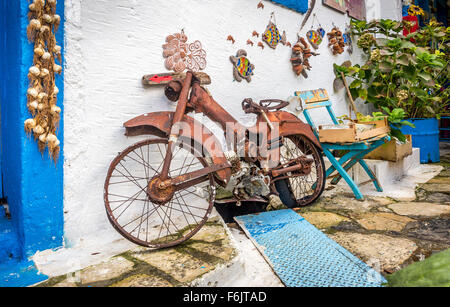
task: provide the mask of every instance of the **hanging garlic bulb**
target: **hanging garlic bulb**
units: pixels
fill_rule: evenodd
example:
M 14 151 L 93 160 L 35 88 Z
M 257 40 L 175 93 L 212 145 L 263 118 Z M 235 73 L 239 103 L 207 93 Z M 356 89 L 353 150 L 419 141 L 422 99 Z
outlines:
M 39 103 L 37 108 L 40 112 L 41 111 L 44 109 L 45 105 L 43 103 Z
M 43 99 L 48 97 L 48 94 L 44 92 L 43 92 L 39 93 L 39 94 L 37 98 L 37 99 L 40 103 Z
M 38 101 L 34 100 L 35 101 L 30 102 L 28 106 L 29 106 L 30 109 L 34 111 L 35 110 L 38 108 Z
M 58 14 L 55 14 L 53 17 L 53 22 L 57 25 L 59 25 L 61 18 Z
M 50 27 L 46 26 L 42 26 L 41 28 L 40 26 L 40 32 L 43 33 L 50 32 Z
M 56 45 L 54 48 L 54 52 L 58 54 L 60 54 L 61 50 L 61 46 Z
M 44 133 L 45 132 L 43 127 L 39 125 L 37 125 L 33 130 L 33 131 L 36 135 L 40 135 Z
M 36 126 L 36 122 L 35 119 L 29 118 L 31 119 L 27 119 L 24 123 L 25 129 L 29 134 Z
M 43 78 L 47 77 L 49 74 L 49 70 L 45 68 L 41 70 L 40 77 Z
M 51 107 L 51 114 L 56 115 L 56 114 L 60 114 L 61 112 L 61 108 L 55 105 Z
M 47 141 L 50 143 L 53 143 L 57 141 L 58 140 L 56 136 L 54 134 L 50 133 L 49 133 L 47 137 Z
M 53 70 L 54 72 L 59 74 L 60 73 L 62 72 L 62 67 L 60 65 L 56 64 L 53 65 Z
M 51 24 L 53 21 L 53 17 L 48 14 L 44 14 L 42 17 L 45 22 L 49 24 Z
M 43 54 L 45 53 L 45 50 L 41 47 L 43 46 L 40 46 L 36 48 L 35 47 L 34 52 L 35 54 L 40 57 L 44 55 Z
M 48 52 L 44 52 L 44 54 L 40 57 L 45 61 L 46 61 L 50 59 L 51 58 L 51 54 Z
M 39 141 L 43 143 L 47 143 L 47 138 L 45 134 L 41 134 L 39 137 Z
M 32 19 L 31 21 L 30 19 L 29 27 L 33 30 L 37 30 L 41 29 L 41 22 L 37 19 Z
M 35 11 L 36 10 L 36 6 L 35 3 L 31 3 L 29 6 L 29 10 L 31 11 Z
M 27 90 L 27 94 L 32 97 L 34 98 L 38 97 L 38 93 L 39 94 L 37 90 L 34 88 L 30 88 Z
M 54 95 L 56 96 L 59 92 L 59 90 L 57 86 L 55 86 L 53 92 Z
M 31 74 L 36 77 L 38 77 L 40 74 L 40 69 L 36 66 L 32 66 L 32 68 L 31 66 L 29 70 L 30 74 Z
M 60 141 L 58 139 L 51 144 L 53 147 L 58 147 L 60 145 Z

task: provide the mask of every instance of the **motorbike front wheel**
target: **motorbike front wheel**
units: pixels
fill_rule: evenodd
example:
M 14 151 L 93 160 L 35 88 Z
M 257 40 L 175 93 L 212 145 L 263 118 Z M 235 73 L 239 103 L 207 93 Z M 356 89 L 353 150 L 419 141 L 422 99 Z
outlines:
M 283 164 L 300 157 L 305 157 L 313 159 L 310 173 L 305 176 L 296 176 L 292 173 L 292 177 L 279 180 L 274 183 L 281 200 L 287 207 L 291 208 L 308 206 L 318 199 L 322 193 L 325 187 L 325 164 L 321 152 L 314 143 L 303 135 L 294 135 L 285 137 L 284 143 L 280 150 L 280 163 Z
M 189 239 L 205 224 L 213 207 L 215 193 L 213 189 L 214 185 L 214 179 L 212 174 L 207 175 L 207 179 L 202 182 L 194 182 L 191 186 L 177 189 L 168 189 L 159 192 L 166 199 L 156 201 L 152 198 L 149 189 L 151 182 L 159 178 L 168 145 L 168 139 L 149 139 L 132 145 L 118 155 L 111 164 L 106 177 L 104 189 L 104 200 L 108 219 L 116 230 L 127 239 L 139 245 L 152 248 L 162 248 L 176 245 Z M 198 170 L 208 166 L 207 161 L 195 151 L 190 141 L 175 145 L 168 177 L 172 178 Z

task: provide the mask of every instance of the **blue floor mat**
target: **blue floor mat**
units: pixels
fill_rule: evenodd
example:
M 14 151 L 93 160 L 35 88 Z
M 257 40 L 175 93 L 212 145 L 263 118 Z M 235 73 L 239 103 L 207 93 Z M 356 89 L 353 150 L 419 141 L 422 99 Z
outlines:
M 387 282 L 383 276 L 371 268 L 308 222 L 293 210 L 289 209 L 235 217 L 236 221 L 250 238 L 284 284 L 289 287 L 378 287 Z

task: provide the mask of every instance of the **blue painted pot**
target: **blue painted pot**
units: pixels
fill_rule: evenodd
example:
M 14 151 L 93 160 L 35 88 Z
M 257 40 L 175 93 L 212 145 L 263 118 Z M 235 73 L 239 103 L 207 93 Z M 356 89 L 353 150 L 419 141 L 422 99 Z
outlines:
M 404 126 L 401 130 L 403 134 L 408 134 L 412 135 L 412 146 L 416 148 L 420 148 L 420 157 L 421 163 L 440 162 L 439 143 L 439 126 L 437 118 L 426 118 L 428 119 L 419 118 L 417 119 L 408 119 L 406 120 L 414 124 L 416 128 L 413 128 L 408 126 Z

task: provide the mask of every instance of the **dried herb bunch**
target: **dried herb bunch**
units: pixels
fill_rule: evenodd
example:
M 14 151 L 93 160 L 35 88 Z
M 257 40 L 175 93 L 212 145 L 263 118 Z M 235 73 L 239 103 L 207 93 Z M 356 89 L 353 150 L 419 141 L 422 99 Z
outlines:
M 38 143 L 39 150 L 43 152 L 47 146 L 51 157 L 55 162 L 58 158 L 60 149 L 60 142 L 56 136 L 56 131 L 59 125 L 61 109 L 57 105 L 57 95 L 59 91 L 55 84 L 55 74 L 60 74 L 62 71 L 62 67 L 56 63 L 56 59 L 61 64 L 61 46 L 57 45 L 55 33 L 58 29 L 61 20 L 60 16 L 55 13 L 57 0 L 34 0 L 29 6 L 29 24 L 27 30 L 27 35 L 29 40 L 34 43 L 34 51 L 33 66 L 30 67 L 28 77 L 30 81 L 30 86 L 27 92 L 27 107 L 33 118 L 27 119 L 24 124 L 25 130 L 28 134 L 33 134 Z

